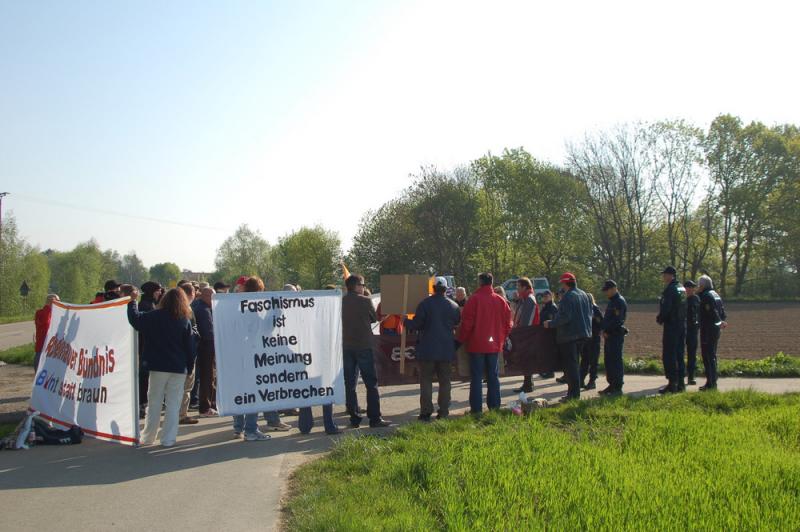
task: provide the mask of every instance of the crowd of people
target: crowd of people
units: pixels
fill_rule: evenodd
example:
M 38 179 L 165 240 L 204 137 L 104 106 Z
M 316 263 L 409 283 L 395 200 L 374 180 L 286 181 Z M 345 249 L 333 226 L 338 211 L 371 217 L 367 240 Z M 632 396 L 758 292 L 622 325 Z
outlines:
M 575 275 L 568 272 L 560 276 L 558 292 L 543 291 L 538 301 L 531 282 L 526 276 L 517 280 L 517 298 L 510 302 L 489 272 L 479 274 L 477 290 L 471 295 L 461 286 L 449 298 L 447 279 L 438 276 L 433 282 L 433 293 L 418 304 L 412 317 L 381 316 L 370 298 L 362 276 L 348 275 L 342 305 L 343 365 L 347 414 L 351 427 L 359 427 L 365 413 L 372 428 L 391 425 L 382 417 L 375 362 L 373 325 L 381 320 L 381 331 L 408 330 L 417 334 L 416 359 L 419 365 L 420 405 L 418 420 L 429 422 L 434 414 L 433 381 L 438 381 L 437 419 L 447 418 L 450 414 L 452 365 L 459 349 L 469 357 L 470 380 L 469 405 L 471 414 L 481 413 L 484 401 L 490 410 L 501 407 L 500 364 L 511 330 L 521 327 L 539 327 L 554 331 L 562 377 L 556 380 L 567 385 L 566 399 L 579 399 L 582 390 L 595 389 L 602 346 L 607 384 L 600 395 L 617 396 L 623 393 L 624 375 L 623 354 L 628 306 L 615 281 L 607 280 L 601 288 L 608 302 L 602 312 L 592 296 L 579 288 Z M 213 285 L 182 280 L 169 290 L 150 280 L 139 288 L 109 280 L 92 304 L 129 296 L 128 321 L 138 333 L 140 416 L 144 418 L 141 444 L 154 444 L 164 413 L 159 442 L 166 448 L 175 444 L 179 426 L 198 423 L 188 412 L 197 407 L 199 417 L 216 417 L 215 352 L 211 301 L 215 293 L 265 291 L 264 282 L 256 276 L 241 276 L 233 286 L 220 281 Z M 695 383 L 697 349 L 699 344 L 707 381 L 701 391 L 717 388 L 716 352 L 721 330 L 727 326 L 724 306 L 708 275 L 679 284 L 675 267 L 669 266 L 662 271 L 664 286 L 656 320 L 663 328 L 662 357 L 667 383 L 659 393 L 679 393 Z M 314 418 L 310 407 L 297 410 L 264 412 L 265 427 L 259 428 L 259 414 L 233 416 L 232 428 L 235 437 L 247 441 L 263 441 L 270 438 L 266 431 L 286 431 L 292 429 L 280 416 L 298 415 L 298 428 L 305 434 L 313 428 Z M 43 308 L 36 312 L 35 363 L 37 367 L 50 320 L 52 305 L 59 295 L 50 293 Z M 324 430 L 330 435 L 342 432 L 333 418 L 333 404 L 322 405 Z M 366 389 L 366 411 L 358 405 L 357 386 L 359 375 Z M 525 375 L 518 392 L 533 392 L 534 375 Z M 284 291 L 301 291 L 299 286 L 286 284 Z M 554 373 L 544 373 L 539 379 L 555 378 Z M 394 318 L 391 328 L 384 322 Z

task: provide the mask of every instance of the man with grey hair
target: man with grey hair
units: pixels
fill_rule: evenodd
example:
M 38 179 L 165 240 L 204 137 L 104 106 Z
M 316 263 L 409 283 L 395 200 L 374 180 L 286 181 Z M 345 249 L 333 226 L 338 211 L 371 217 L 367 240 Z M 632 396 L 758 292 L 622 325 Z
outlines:
M 698 281 L 698 288 L 700 301 L 699 316 L 701 353 L 706 375 L 706 384 L 698 389 L 704 391 L 717 389 L 717 358 L 716 353 L 721 330 L 727 326 L 726 315 L 721 297 L 713 290 L 713 282 L 709 276 L 703 274 Z
M 457 305 L 461 308 L 463 308 L 467 300 L 467 292 L 464 287 L 458 286 L 455 291 L 455 301 Z

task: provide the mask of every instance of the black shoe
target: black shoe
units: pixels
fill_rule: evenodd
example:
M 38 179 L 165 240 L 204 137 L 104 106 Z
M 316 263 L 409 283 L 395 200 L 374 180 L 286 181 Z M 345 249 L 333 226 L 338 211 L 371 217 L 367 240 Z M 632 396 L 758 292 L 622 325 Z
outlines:
M 567 384 L 567 380 L 566 377 L 562 376 L 563 377 L 555 378 L 556 382 L 563 384 Z
M 359 428 L 362 421 L 362 417 L 357 417 L 351 416 L 350 421 L 350 426 L 354 428 Z
M 363 408 L 358 408 L 357 410 L 357 414 L 361 415 L 365 415 L 367 412 L 367 410 Z
M 606 395 L 610 394 L 613 390 L 613 386 L 609 386 L 598 392 L 599 395 Z
M 532 393 L 533 391 L 533 387 L 521 386 L 521 387 L 514 389 L 513 392 L 518 394 L 519 393 Z
M 681 380 L 681 384 L 679 384 L 676 388 L 675 392 L 678 393 L 682 393 L 686 392 L 686 387 Z
M 692 377 L 688 377 L 687 381 L 687 385 L 696 385 L 696 380 Z
M 621 388 L 615 388 L 608 392 L 608 397 L 619 397 L 623 395 L 623 392 Z
M 449 417 L 449 413 L 444 413 L 444 414 L 440 412 L 440 413 L 437 414 L 436 418 L 437 420 L 441 420 L 448 419 Z
M 675 389 L 672 384 L 669 384 L 658 390 L 659 394 L 663 395 L 671 393 L 675 393 Z
M 325 431 L 327 435 L 334 435 L 341 434 L 343 431 L 338 427 L 337 427 L 333 430 L 329 431 L 327 430 Z
M 422 422 L 430 422 L 431 420 L 431 415 L 419 415 L 417 419 Z
M 704 385 L 699 387 L 699 390 L 702 391 L 710 391 L 718 389 L 716 385 L 708 384 L 708 383 Z
M 391 425 L 392 425 L 392 423 L 383 419 L 384 418 L 379 418 L 376 420 L 371 420 L 369 424 L 370 428 L 378 428 L 387 427 Z
M 587 384 L 583 386 L 583 389 L 587 390 L 591 390 L 596 389 L 596 385 L 595 380 L 591 379 Z
M 540 378 L 545 379 L 549 379 L 554 377 L 556 375 L 552 372 L 547 372 L 545 373 L 541 373 L 539 374 Z

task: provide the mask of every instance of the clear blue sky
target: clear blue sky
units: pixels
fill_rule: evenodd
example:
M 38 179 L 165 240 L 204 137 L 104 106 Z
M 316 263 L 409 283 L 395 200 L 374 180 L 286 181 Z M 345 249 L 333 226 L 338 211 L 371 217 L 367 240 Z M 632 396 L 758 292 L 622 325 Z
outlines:
M 102 2 L 5 2 L 0 6 L 0 190 L 12 192 L 3 209 L 15 213 L 23 236 L 44 248 L 67 249 L 91 237 L 123 253 L 135 249 L 147 264 L 169 260 L 192 270 L 211 270 L 216 247 L 242 222 L 260 230 L 271 242 L 299 226 L 320 223 L 339 232 L 347 246 L 364 211 L 378 206 L 408 184 L 408 175 L 424 163 L 447 168 L 506 146 L 525 146 L 537 157 L 561 162 L 564 143 L 590 130 L 624 121 L 684 117 L 704 127 L 717 113 L 728 112 L 767 122 L 800 122 L 800 106 L 797 102 L 796 26 L 800 13 L 791 3 L 679 2 L 650 6 L 638 1 L 541 5 L 534 2 Z M 179 221 L 192 227 L 114 216 L 100 211 Z

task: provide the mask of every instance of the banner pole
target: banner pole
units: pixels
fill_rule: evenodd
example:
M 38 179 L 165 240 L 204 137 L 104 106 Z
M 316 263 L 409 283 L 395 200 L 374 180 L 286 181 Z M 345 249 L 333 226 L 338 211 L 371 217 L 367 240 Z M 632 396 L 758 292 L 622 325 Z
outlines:
M 405 375 L 405 362 L 406 340 L 406 328 L 404 324 L 404 321 L 408 313 L 407 311 L 408 297 L 408 287 L 409 275 L 405 273 L 403 283 L 403 298 L 401 324 L 400 362 L 400 374 Z
M 132 352 L 133 368 L 133 381 L 132 385 L 134 398 L 133 405 L 134 435 L 135 440 L 134 447 L 140 447 L 140 423 L 139 414 L 140 408 L 139 385 L 139 360 L 140 356 L 139 351 L 139 333 L 131 326 L 133 348 Z

